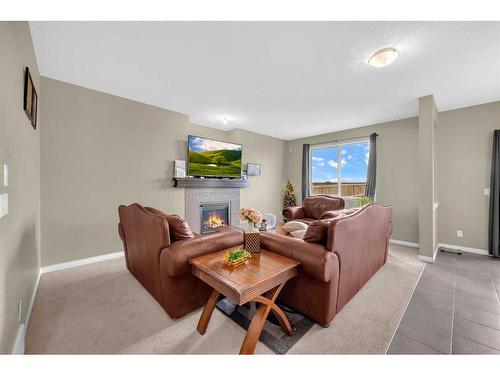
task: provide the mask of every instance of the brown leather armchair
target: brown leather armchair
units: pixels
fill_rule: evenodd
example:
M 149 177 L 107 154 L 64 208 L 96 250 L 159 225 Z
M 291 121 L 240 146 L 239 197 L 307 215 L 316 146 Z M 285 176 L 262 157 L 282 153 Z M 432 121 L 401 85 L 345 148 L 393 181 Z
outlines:
M 298 206 L 285 208 L 282 212 L 283 216 L 288 222 L 293 220 L 308 223 L 320 219 L 331 218 L 335 216 L 331 211 L 341 210 L 345 208 L 345 201 L 343 198 L 326 195 L 316 195 L 304 198 L 302 206 Z
M 172 319 L 176 319 L 204 305 L 208 299 L 211 289 L 203 282 L 192 275 L 188 261 L 192 258 L 235 246 L 243 244 L 243 235 L 241 231 L 228 229 L 219 233 L 203 236 L 197 235 L 193 238 L 173 241 L 165 213 L 151 208 L 145 208 L 135 202 L 129 206 L 122 205 L 118 208 L 120 221 L 118 225 L 118 230 L 123 243 L 127 268 L 132 274 L 161 305 Z
M 265 232 L 261 234 L 261 244 L 262 248 L 293 258 L 301 262 L 299 273 L 297 277 L 288 281 L 280 294 L 279 298 L 283 303 L 313 319 L 323 326 L 328 326 L 335 316 L 343 307 L 386 262 L 388 249 L 389 239 L 392 232 L 392 206 L 383 206 L 376 204 L 371 204 L 348 214 L 341 214 L 332 219 L 328 225 L 327 242 L 323 245 L 283 235 Z

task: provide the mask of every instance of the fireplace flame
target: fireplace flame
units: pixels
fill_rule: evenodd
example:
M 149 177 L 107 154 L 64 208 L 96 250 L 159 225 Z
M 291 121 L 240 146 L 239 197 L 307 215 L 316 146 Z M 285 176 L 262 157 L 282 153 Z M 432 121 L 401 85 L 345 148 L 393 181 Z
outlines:
M 218 213 L 214 212 L 204 221 L 204 226 L 208 228 L 214 228 L 219 227 L 225 225 L 224 221 L 220 215 Z

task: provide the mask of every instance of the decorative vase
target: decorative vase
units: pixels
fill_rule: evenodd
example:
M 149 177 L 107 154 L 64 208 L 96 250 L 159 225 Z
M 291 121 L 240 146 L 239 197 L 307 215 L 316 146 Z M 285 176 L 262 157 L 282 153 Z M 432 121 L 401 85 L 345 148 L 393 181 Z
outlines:
M 248 225 L 247 232 L 255 232 L 255 223 L 248 221 L 247 223 Z

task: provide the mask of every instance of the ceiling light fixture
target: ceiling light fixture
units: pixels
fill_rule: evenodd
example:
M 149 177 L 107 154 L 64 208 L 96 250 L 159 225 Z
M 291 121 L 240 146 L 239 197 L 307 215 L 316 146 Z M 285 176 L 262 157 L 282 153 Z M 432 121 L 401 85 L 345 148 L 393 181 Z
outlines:
M 228 124 L 228 120 L 227 116 L 223 116 L 222 119 L 222 124 L 225 126 L 229 125 Z
M 395 61 L 399 55 L 399 53 L 397 49 L 393 47 L 388 47 L 390 48 L 385 48 L 378 51 L 369 58 L 368 63 L 374 67 L 379 68 L 389 65 Z

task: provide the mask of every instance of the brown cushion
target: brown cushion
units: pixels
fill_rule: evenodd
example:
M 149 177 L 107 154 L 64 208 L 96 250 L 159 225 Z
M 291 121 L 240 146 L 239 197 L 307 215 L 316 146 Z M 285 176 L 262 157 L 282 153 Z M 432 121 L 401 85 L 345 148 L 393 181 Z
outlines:
M 331 219 L 325 219 L 323 220 L 318 220 L 311 223 L 309 225 L 303 238 L 304 241 L 318 243 L 326 246 L 327 240 L 328 229 Z
M 344 215 L 349 215 L 356 212 L 361 208 L 358 207 L 352 207 L 354 208 L 344 209 L 341 213 Z
M 170 232 L 171 238 L 172 236 L 173 241 L 177 241 L 185 239 L 194 238 L 194 234 L 189 227 L 186 221 L 182 219 L 177 215 L 165 215 L 169 226 Z
M 339 210 L 334 210 L 326 211 L 321 215 L 319 219 L 321 220 L 323 219 L 327 219 L 334 218 L 344 213 L 345 210 L 341 209 Z

